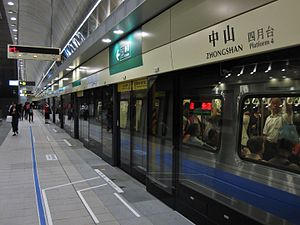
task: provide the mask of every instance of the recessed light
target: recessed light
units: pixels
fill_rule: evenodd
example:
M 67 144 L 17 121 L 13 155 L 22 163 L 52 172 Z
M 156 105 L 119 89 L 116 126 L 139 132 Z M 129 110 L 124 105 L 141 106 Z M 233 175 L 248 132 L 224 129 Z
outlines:
M 17 32 L 19 30 L 15 29 L 12 29 L 12 31 Z
M 8 13 L 11 14 L 17 13 L 15 11 L 11 10 L 10 9 Z
M 37 58 L 39 56 L 35 55 L 34 54 L 33 58 Z
M 8 2 L 7 4 L 11 6 L 15 5 L 14 4 L 13 2 Z
M 10 18 L 12 21 L 16 21 L 16 17 L 12 17 Z
M 114 30 L 113 33 L 116 34 L 123 34 L 125 32 L 123 30 L 119 29 L 118 30 Z
M 14 39 L 17 40 L 19 38 L 15 37 Z M 23 66 L 22 64 L 21 66 Z
M 11 24 L 12 27 L 15 27 L 17 25 L 15 24 Z
M 110 43 L 111 41 L 111 39 L 105 38 L 101 40 L 103 41 L 102 42 L 106 43 Z
M 69 68 L 66 68 L 66 71 L 71 71 L 73 69 Z

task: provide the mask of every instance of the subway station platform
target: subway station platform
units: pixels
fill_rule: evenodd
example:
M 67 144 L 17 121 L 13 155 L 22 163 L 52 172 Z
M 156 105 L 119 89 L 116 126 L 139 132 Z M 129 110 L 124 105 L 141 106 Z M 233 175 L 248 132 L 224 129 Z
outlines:
M 36 224 L 47 225 L 92 225 L 96 224 L 107 225 L 177 225 L 187 225 L 192 223 L 184 217 L 161 202 L 147 192 L 144 186 L 121 170 L 111 166 L 83 146 L 81 142 L 72 138 L 63 130 L 52 124 L 45 124 L 41 114 L 35 111 L 34 124 L 25 120 L 19 122 L 19 136 L 13 136 L 9 129 L 9 125 L 4 120 L 0 126 L 0 178 L 0 225 L 31 225 Z

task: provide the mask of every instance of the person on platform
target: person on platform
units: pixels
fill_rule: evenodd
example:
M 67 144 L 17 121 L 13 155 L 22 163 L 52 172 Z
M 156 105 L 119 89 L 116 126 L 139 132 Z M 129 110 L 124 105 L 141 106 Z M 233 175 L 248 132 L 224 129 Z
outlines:
M 10 106 L 9 111 L 9 115 L 13 116 L 12 117 L 12 126 L 13 136 L 16 136 L 18 133 L 18 128 L 19 116 L 19 112 L 17 107 L 15 103 L 14 103 Z
M 45 124 L 49 124 L 50 114 L 50 107 L 48 103 L 45 103 L 44 109 L 45 123 Z

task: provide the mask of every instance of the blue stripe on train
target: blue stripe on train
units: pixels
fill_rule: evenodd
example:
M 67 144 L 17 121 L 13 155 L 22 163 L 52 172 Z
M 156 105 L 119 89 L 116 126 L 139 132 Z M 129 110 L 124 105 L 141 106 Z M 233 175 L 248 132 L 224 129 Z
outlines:
M 188 159 L 184 159 L 181 173 L 188 174 L 193 174 L 191 175 L 184 175 L 194 181 L 198 182 L 207 186 L 216 191 L 226 195 L 246 202 L 258 208 L 262 209 L 287 220 L 292 223 L 296 224 L 300 224 L 300 197 L 296 195 L 253 181 L 224 171 L 220 169 L 210 167 Z M 172 162 L 170 153 L 165 153 L 164 162 L 165 166 L 169 165 L 170 167 Z M 157 154 L 157 163 L 159 163 L 159 154 Z
M 296 195 L 253 181 L 224 171 L 220 169 L 207 166 L 189 159 L 184 159 L 181 173 L 190 174 L 194 175 L 184 175 L 194 181 L 201 183 L 212 189 L 225 195 L 239 199 L 261 209 L 271 213 L 277 216 L 285 219 L 292 223 L 300 225 L 300 197 Z M 160 157 L 164 160 L 164 166 L 170 169 L 165 168 L 165 171 L 171 171 L 172 167 L 172 158 L 170 153 L 165 152 L 163 158 L 159 153 L 159 149 L 156 149 L 156 163 L 160 165 Z M 127 143 L 125 139 L 122 143 L 125 147 Z M 138 152 L 134 153 L 138 155 Z

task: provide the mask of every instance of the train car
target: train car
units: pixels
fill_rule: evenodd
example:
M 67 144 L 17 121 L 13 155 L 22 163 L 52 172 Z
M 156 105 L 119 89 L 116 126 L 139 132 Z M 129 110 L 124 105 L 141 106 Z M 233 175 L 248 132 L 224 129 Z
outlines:
M 111 164 L 119 167 L 146 185 L 147 190 L 197 224 L 250 224 L 272 224 L 277 225 L 300 224 L 300 54 L 300 29 L 291 25 L 298 21 L 300 4 L 297 0 L 279 0 L 277 1 L 255 1 L 241 4 L 236 1 L 228 1 L 226 7 L 217 1 L 181 1 L 155 17 L 81 65 L 76 65 L 73 71 L 64 71 L 64 80 L 56 91 L 47 95 L 53 101 L 57 114 L 53 121 L 81 140 L 85 145 Z M 99 70 L 90 74 L 87 72 L 78 79 L 80 68 L 93 68 L 98 62 Z M 212 12 L 206 10 L 206 4 L 210 4 Z M 227 7 L 230 2 L 236 7 Z M 199 20 L 206 18 L 205 22 Z

